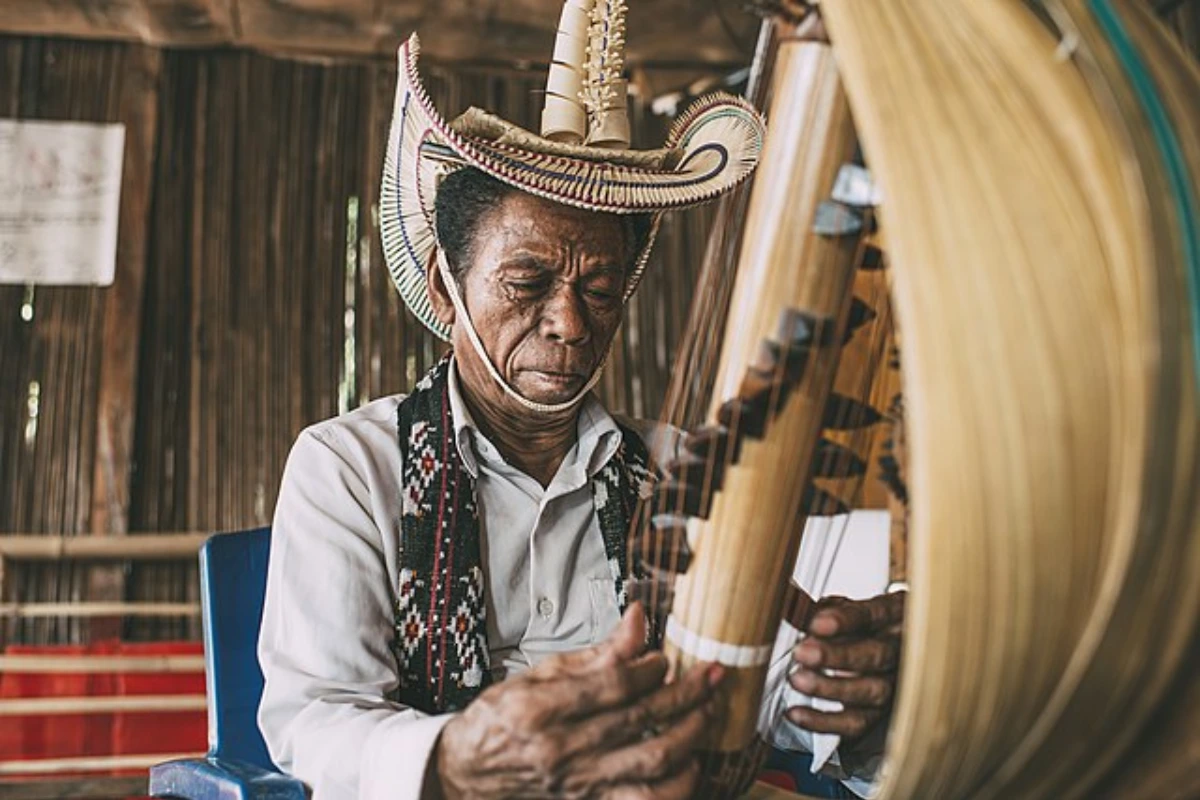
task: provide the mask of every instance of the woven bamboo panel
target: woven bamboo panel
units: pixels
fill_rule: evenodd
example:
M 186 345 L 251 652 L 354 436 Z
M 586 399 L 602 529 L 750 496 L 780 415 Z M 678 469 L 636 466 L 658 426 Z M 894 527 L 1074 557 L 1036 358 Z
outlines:
M 244 529 L 269 523 L 282 468 L 292 441 L 303 427 L 382 395 L 406 391 L 442 355 L 442 344 L 408 316 L 391 284 L 380 250 L 375 205 L 394 86 L 394 68 L 376 62 L 331 66 L 296 63 L 240 51 L 165 51 L 149 89 L 158 115 L 152 151 L 144 156 L 150 200 L 140 219 L 122 217 L 123 235 L 139 244 L 144 293 L 128 324 L 135 365 L 123 401 L 133 415 L 127 461 L 110 464 L 127 482 L 124 519 L 104 521 L 113 533 Z M 95 465 L 99 376 L 116 343 L 104 337 L 107 295 L 114 289 L 0 287 L 0 507 L 0 531 L 73 535 L 93 532 Z M 655 265 L 633 304 L 600 391 L 614 410 L 656 417 L 707 234 L 706 211 L 675 216 L 664 227 Z M 122 117 L 122 79 L 132 59 L 149 51 L 136 45 L 0 38 L 0 115 L 11 117 L 131 122 Z M 194 566 L 188 563 L 144 561 L 122 567 L 20 563 L 9 566 L 3 602 L 195 602 L 199 590 Z M 478 104 L 528 126 L 537 122 L 543 77 L 537 70 L 430 67 L 428 81 L 434 100 L 450 114 Z M 163 618 L 126 623 L 40 619 L 0 624 L 7 641 L 63 642 L 104 634 L 159 639 L 199 635 L 195 620 Z M 638 108 L 634 116 L 637 139 L 648 147 L 662 140 L 667 123 Z M 31 428 L 30 384 L 37 382 L 36 428 Z M 21 318 L 32 292 L 33 321 Z
M 97 350 L 104 320 L 104 290 L 84 287 L 0 287 L 0 454 L 0 530 L 26 530 L 73 534 L 89 524 L 96 427 L 96 395 L 100 362 Z M 0 116 L 57 120 L 118 121 L 124 74 L 139 50 L 127 45 L 0 39 Z M 71 602 L 84 599 L 87 572 L 73 564 L 31 566 L 10 577 L 7 599 Z M 78 638 L 78 622 L 54 619 L 20 624 L 22 637 L 41 641 Z
M 117 288 L 0 287 L 0 531 L 67 535 L 239 529 L 268 523 L 287 450 L 301 427 L 384 394 L 405 391 L 441 354 L 440 344 L 405 313 L 383 265 L 374 210 L 394 84 L 393 67 L 377 61 L 328 66 L 302 64 L 239 51 L 154 51 L 139 45 L 0 37 L 0 113 L 2 117 L 126 122 L 128 129 L 121 226 Z M 599 390 L 613 409 L 648 418 L 657 416 L 701 261 L 712 214 L 705 209 L 672 216 L 664 224 L 652 267 L 633 302 Z M 148 562 L 121 567 L 45 562 L 7 565 L 0 602 L 195 602 L 198 586 L 192 565 Z M 449 114 L 477 104 L 531 127 L 539 110 L 540 70 L 429 67 L 428 84 L 437 104 Z M 0 623 L 0 641 L 63 642 L 119 633 L 141 637 L 196 636 L 196 623 L 178 619 L 131 623 L 38 619 Z M 1174 9 L 1170 22 L 1193 53 L 1200 47 L 1200 1 Z M 634 143 L 646 147 L 660 141 L 667 122 L 634 108 Z M 127 443 L 104 449 L 96 436 L 103 420 L 128 414 Z M 133 132 L 148 125 L 144 143 Z

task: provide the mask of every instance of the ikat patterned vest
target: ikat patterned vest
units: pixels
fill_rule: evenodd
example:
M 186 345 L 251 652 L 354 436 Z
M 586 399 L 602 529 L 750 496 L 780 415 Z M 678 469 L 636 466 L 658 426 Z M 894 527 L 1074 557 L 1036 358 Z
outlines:
M 431 714 L 461 710 L 491 682 L 477 499 L 473 478 L 463 466 L 455 443 L 449 396 L 449 355 L 430 371 L 399 406 L 397 425 L 402 467 L 401 528 L 394 647 L 401 675 L 396 701 Z M 619 425 L 623 441 L 617 453 L 591 480 L 594 503 L 620 609 L 626 607 L 627 532 L 638 501 L 655 481 L 646 447 L 637 434 Z

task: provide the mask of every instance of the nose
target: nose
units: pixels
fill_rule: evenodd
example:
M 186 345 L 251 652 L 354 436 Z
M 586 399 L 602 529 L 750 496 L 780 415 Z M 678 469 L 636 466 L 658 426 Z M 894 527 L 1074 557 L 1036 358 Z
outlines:
M 543 307 L 542 324 L 542 333 L 550 340 L 570 346 L 583 345 L 590 337 L 590 331 L 586 309 L 574 286 L 565 281 L 559 283 Z

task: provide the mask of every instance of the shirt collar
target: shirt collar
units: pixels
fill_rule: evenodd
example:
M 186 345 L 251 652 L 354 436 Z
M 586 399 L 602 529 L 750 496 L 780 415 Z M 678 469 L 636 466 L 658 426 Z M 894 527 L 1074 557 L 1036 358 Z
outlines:
M 592 477 L 610 461 L 620 447 L 622 436 L 619 426 L 592 392 L 582 400 L 577 426 L 577 444 L 566 457 L 571 463 L 563 466 L 586 465 L 588 478 Z M 454 440 L 463 464 L 473 478 L 478 479 L 479 462 L 504 464 L 498 449 L 479 431 L 462 394 L 456 359 L 452 356 L 449 371 L 449 400 L 454 429 Z

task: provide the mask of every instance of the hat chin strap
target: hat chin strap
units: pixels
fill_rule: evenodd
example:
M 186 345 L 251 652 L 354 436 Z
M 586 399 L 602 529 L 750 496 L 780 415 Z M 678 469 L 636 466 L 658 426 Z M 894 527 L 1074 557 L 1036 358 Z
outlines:
M 572 398 L 564 402 L 553 404 L 538 403 L 523 396 L 503 378 L 487 353 L 473 325 L 447 261 L 443 249 L 438 247 L 436 256 L 438 267 L 457 315 L 457 319 L 461 321 L 470 343 L 491 377 L 503 390 L 508 396 L 525 408 L 536 413 L 545 414 L 553 414 L 569 410 L 583 400 L 597 383 L 608 357 L 607 350 L 604 359 L 581 390 Z

